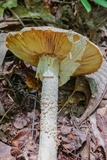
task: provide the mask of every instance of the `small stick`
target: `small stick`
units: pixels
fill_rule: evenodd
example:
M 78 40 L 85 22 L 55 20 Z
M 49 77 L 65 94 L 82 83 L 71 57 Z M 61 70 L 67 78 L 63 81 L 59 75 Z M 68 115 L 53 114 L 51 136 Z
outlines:
M 0 124 L 1 124 L 3 120 L 11 109 L 13 108 L 13 104 L 5 113 L 1 119 L 0 120 Z
M 35 116 L 36 103 L 37 95 L 37 94 L 36 92 L 36 97 L 34 103 L 34 111 L 32 123 L 32 127 L 31 131 L 32 129 L 31 134 L 33 140 L 34 134 L 34 128 Z
M 4 114 L 0 120 L 0 124 L 1 124 L 3 120 L 11 109 L 12 109 L 14 104 L 12 104 L 12 105 Z M 11 102 L 14 102 L 13 98 L 8 94 L 6 95 L 10 98 Z
M 22 21 L 18 16 L 13 10 L 9 8 L 9 9 L 13 15 L 17 18 L 22 25 L 24 27 L 25 27 L 24 23 Z

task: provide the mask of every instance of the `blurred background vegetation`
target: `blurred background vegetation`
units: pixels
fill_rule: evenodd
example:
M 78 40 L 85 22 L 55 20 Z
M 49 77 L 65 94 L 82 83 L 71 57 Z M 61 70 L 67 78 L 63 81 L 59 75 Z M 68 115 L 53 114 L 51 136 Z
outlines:
M 96 32 L 99 33 L 103 25 L 103 29 L 107 27 L 107 2 L 104 0 L 52 0 L 1 0 L 0 3 L 0 29 L 4 29 L 6 31 L 15 30 L 19 30 L 24 27 L 33 26 L 53 26 L 66 29 L 71 29 L 89 37 L 91 40 L 97 44 L 100 43 L 96 40 L 98 40 L 98 33 L 96 36 Z

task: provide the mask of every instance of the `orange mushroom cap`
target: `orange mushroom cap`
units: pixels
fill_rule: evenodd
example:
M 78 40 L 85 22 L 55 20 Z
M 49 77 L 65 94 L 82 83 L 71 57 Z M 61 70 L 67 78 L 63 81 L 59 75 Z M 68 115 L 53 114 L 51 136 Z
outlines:
M 70 30 L 66 30 L 53 27 L 49 27 L 45 26 L 47 27 L 27 27 L 18 32 L 11 32 L 7 35 L 6 40 L 6 45 L 8 49 L 12 52 L 19 58 L 29 63 L 34 66 L 37 66 L 39 61 L 39 57 L 43 55 L 57 56 L 61 63 L 62 62 L 61 66 L 63 66 L 63 63 L 65 64 L 65 68 L 70 67 L 70 60 L 67 67 L 67 63 L 68 59 L 66 62 L 67 57 L 70 57 L 72 65 L 75 64 L 73 63 L 78 64 L 77 67 L 73 67 L 75 68 L 72 73 L 71 76 L 83 75 L 92 73 L 98 70 L 102 64 L 103 58 L 102 54 L 96 45 L 91 42 L 85 37 L 77 33 Z M 62 70 L 63 67 L 60 67 L 60 70 Z

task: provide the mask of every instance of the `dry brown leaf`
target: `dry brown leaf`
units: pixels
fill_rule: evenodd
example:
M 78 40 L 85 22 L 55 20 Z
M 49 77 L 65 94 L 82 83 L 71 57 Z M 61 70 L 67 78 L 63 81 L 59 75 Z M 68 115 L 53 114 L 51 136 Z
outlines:
M 1 101 L 0 102 L 0 116 L 3 116 L 5 112 Z
M 31 133 L 29 129 L 23 129 L 22 131 L 21 129 L 13 139 L 12 142 L 11 142 L 14 147 L 22 148 L 24 146 L 26 146 L 24 145 L 28 142 L 29 138 L 29 137 Z
M 85 97 L 86 104 L 88 104 L 91 94 L 91 90 L 90 89 L 89 84 L 84 76 L 80 76 L 76 78 L 75 88 L 75 92 L 80 92 L 84 93 Z
M 91 137 L 90 146 L 91 146 L 90 149 L 91 149 L 90 154 L 90 159 L 94 159 L 93 160 L 100 158 L 98 159 L 105 160 L 107 156 L 107 141 L 106 143 L 107 135 L 107 128 L 106 130 L 107 126 L 106 128 L 107 120 L 107 106 L 106 108 L 106 112 L 104 108 L 97 109 L 99 110 L 98 111 L 90 116 L 90 122 L 92 130 L 91 133 L 92 131 L 93 136 Z
M 7 142 L 7 138 L 5 133 L 1 130 L 0 131 L 0 139 L 1 141 L 6 143 Z
M 71 142 L 72 143 L 64 144 L 63 145 L 63 146 L 67 153 L 71 153 L 71 151 L 75 150 L 75 143 Z
M 100 146 L 104 147 L 104 141 L 101 136 L 100 132 L 97 126 L 97 122 L 95 114 L 94 114 L 90 116 L 90 121 L 92 128 L 93 134 L 95 137 L 97 141 L 97 146 L 95 147 Z
M 15 118 L 14 123 L 13 124 L 15 128 L 20 129 L 25 128 L 23 127 L 27 126 L 28 122 L 30 121 L 29 118 L 27 118 L 24 114 L 20 114 L 20 113 L 16 115 Z
M 97 84 L 97 87 L 98 91 L 94 94 L 96 95 L 92 96 L 87 107 L 87 108 L 84 113 L 79 120 L 79 124 L 80 124 L 92 114 L 98 106 L 101 101 L 107 90 L 107 62 L 105 59 L 102 64 L 100 69 L 96 72 L 92 74 L 87 76 L 88 77 L 93 78 Z
M 104 107 L 97 110 L 99 111 L 96 113 L 96 118 L 97 126 L 99 130 L 100 134 L 100 140 L 101 138 L 103 142 L 103 146 L 102 146 L 105 152 L 106 156 L 107 159 L 107 106 Z M 99 137 L 98 138 L 99 140 Z
M 73 115 L 77 116 L 75 117 L 79 117 L 84 113 L 85 107 L 85 105 L 86 107 L 88 103 L 91 95 L 91 92 L 88 81 L 86 79 L 84 76 L 79 76 L 77 77 L 76 77 L 74 88 L 73 92 L 69 95 L 67 100 L 66 101 L 63 105 L 61 109 L 60 109 L 58 113 L 59 117 L 62 113 L 62 111 L 65 115 L 67 113 L 66 110 L 69 110 L 69 107 L 71 111 L 72 110 Z
M 62 124 L 61 129 L 61 133 L 64 135 L 66 135 L 70 133 L 71 131 L 71 127 L 69 126 L 63 126 Z
M 85 146 L 83 146 L 81 153 L 80 151 L 81 157 L 81 159 L 85 160 L 89 160 L 90 158 L 90 143 L 88 139 L 87 140 Z
M 11 147 L 10 146 L 5 144 L 1 142 L 0 143 L 0 160 L 15 160 L 15 158 L 11 156 L 10 151 L 11 153 Z
M 2 71 L 2 64 L 6 54 L 7 49 L 4 42 L 6 37 L 7 33 L 0 33 L 0 74 Z
M 71 139 L 76 140 L 76 135 L 73 135 L 71 132 L 67 137 Z
M 107 103 L 106 106 L 102 108 L 99 108 L 97 111 L 97 115 L 98 113 L 101 117 L 105 116 L 107 109 Z
M 107 28 L 104 26 L 102 26 L 99 28 L 101 32 L 101 37 L 107 37 Z
M 77 128 L 75 128 L 73 129 L 73 133 L 76 137 L 77 135 L 77 137 L 79 144 L 80 145 L 81 145 L 85 142 L 87 137 L 87 133 L 86 133 L 83 131 Z
M 16 22 L 11 21 L 9 22 L 4 22 L 0 23 L 0 29 L 1 29 L 12 26 L 20 24 L 17 20 Z

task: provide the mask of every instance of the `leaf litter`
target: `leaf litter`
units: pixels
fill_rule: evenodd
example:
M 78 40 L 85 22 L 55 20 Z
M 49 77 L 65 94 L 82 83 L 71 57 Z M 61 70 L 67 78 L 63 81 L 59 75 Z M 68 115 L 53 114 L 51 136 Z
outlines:
M 49 1 L 44 1 L 40 7 L 42 8 L 40 13 L 36 14 L 38 8 L 33 8 L 36 4 L 32 1 L 34 3 L 29 4 L 28 1 L 20 2 L 20 4 L 18 0 L 18 5 L 23 8 L 23 12 L 26 10 L 21 16 L 17 10 L 17 7 L 10 6 L 13 12 L 7 10 L 7 8 L 0 10 L 2 23 L 0 24 L 0 28 L 6 32 L 11 30 L 9 26 L 13 26 L 12 31 L 18 30 L 24 27 L 22 22 L 27 26 L 42 25 L 53 25 L 58 27 L 60 26 L 64 28 L 70 28 L 83 34 L 87 36 L 94 42 L 98 44 L 103 51 L 105 59 L 100 69 L 95 73 L 91 75 L 84 77 L 84 76 L 73 78 L 66 84 L 59 89 L 59 100 L 58 129 L 58 160 L 94 160 L 98 159 L 105 160 L 107 159 L 106 128 L 107 100 L 107 89 L 106 85 L 107 81 L 107 75 L 106 71 L 107 65 L 106 58 L 107 60 L 107 25 L 105 22 L 105 16 L 106 10 L 101 8 L 93 8 L 96 10 L 90 14 L 86 14 L 85 10 L 83 9 L 81 4 L 76 2 L 64 3 Z M 1 68 L 3 65 L 3 71 L 0 75 L 0 97 L 1 105 L 5 113 L 0 115 L 0 152 L 1 160 L 7 159 L 8 160 L 35 160 L 37 159 L 39 139 L 39 134 L 40 130 L 39 126 L 40 120 L 40 94 L 35 89 L 27 87 L 27 84 L 19 72 L 23 70 L 26 76 L 25 70 L 35 71 L 35 68 L 32 67 L 18 59 L 11 53 L 5 48 L 4 41 L 2 38 L 3 35 L 5 37 L 6 33 L 0 33 L 1 37 L 0 45 L 2 49 L 1 52 L 0 62 Z M 101 20 L 97 19 L 98 13 Z M 30 10 L 29 14 L 26 9 L 26 8 Z M 89 77 L 91 82 L 89 84 L 88 82 Z M 16 5 L 16 0 L 15 2 L 11 5 Z M 47 20 L 47 15 L 51 14 Z M 32 80 L 30 84 L 33 86 Z M 38 0 L 37 3 L 42 3 Z M 81 15 L 81 8 L 83 13 Z M 17 17 L 13 13 L 16 13 Z

